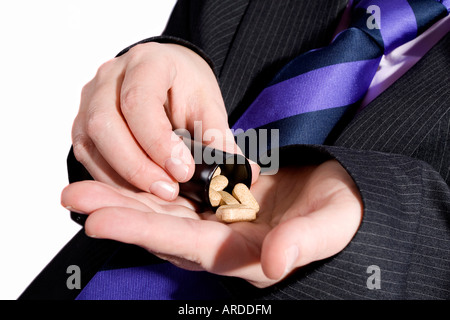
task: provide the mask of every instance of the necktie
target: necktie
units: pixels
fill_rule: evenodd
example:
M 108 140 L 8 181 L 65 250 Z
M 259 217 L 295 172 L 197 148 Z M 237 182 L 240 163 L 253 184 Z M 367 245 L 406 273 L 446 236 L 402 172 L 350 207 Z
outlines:
M 254 129 L 259 133 L 266 130 L 278 129 L 279 138 L 278 146 L 297 144 L 324 144 L 332 134 L 353 117 L 359 103 L 365 95 L 376 72 L 383 54 L 387 54 L 399 46 L 415 38 L 438 20 L 447 15 L 450 1 L 424 0 L 360 0 L 353 3 L 350 27 L 336 36 L 329 46 L 308 52 L 297 57 L 285 66 L 259 95 L 233 126 L 237 138 L 249 129 Z M 269 141 L 266 148 L 258 143 L 259 151 L 256 153 L 260 156 L 272 148 Z M 241 146 L 242 150 L 249 150 L 245 146 Z M 251 154 L 245 154 L 251 158 Z
M 301 55 L 286 65 L 250 106 L 232 128 L 237 129 L 279 129 L 280 146 L 292 144 L 322 144 L 339 123 L 363 97 L 371 82 L 382 56 L 419 35 L 438 20 L 447 15 L 450 7 L 450 0 L 362 0 L 354 2 L 350 28 L 338 34 L 328 47 L 311 51 Z M 222 298 L 227 297 L 214 276 L 206 273 L 185 271 L 167 263 L 116 268 L 107 263 L 102 270 L 98 272 L 81 292 L 77 299 L 195 299 Z M 188 287 L 204 289 L 200 292 L 193 290 L 179 290 Z

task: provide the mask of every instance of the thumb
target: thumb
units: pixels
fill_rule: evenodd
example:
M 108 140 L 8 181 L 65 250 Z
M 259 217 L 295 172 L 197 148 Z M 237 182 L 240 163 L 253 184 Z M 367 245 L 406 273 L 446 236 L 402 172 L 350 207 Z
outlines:
M 357 229 L 357 223 L 349 223 L 348 215 L 337 206 L 333 208 L 324 207 L 316 211 L 305 216 L 298 216 L 287 220 L 283 222 L 276 227 L 268 234 L 263 243 L 261 257 L 261 262 L 263 270 L 266 276 L 272 279 L 281 279 L 285 277 L 292 271 L 297 268 L 308 264 L 312 262 L 324 259 L 336 254 L 345 248 L 354 235 Z M 347 207 L 347 211 L 351 211 Z
M 317 255 L 318 249 L 318 245 L 321 241 L 317 238 L 317 234 L 314 230 L 314 224 L 309 217 L 296 217 L 285 222 L 279 225 L 270 232 L 266 237 L 263 243 L 261 255 L 261 263 L 264 273 L 268 278 L 276 280 L 284 278 L 289 273 L 296 268 L 313 261 Z

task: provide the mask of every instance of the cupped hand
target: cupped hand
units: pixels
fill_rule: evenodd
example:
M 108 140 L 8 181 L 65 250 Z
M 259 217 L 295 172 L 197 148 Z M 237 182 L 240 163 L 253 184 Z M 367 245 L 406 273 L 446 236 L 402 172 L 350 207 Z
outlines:
M 71 210 L 89 214 L 84 228 L 88 236 L 111 239 L 140 246 L 152 253 L 183 268 L 194 270 L 203 270 L 222 275 L 243 278 L 258 287 L 265 287 L 273 284 L 288 276 L 291 271 L 306 264 L 329 257 L 341 251 L 351 240 L 357 231 L 363 214 L 362 204 L 359 193 L 352 179 L 337 161 L 331 160 L 317 166 L 281 168 L 276 175 L 261 176 L 251 189 L 261 208 L 257 220 L 250 222 L 241 222 L 226 224 L 218 221 L 212 212 L 198 212 L 196 205 L 181 197 L 170 203 L 146 192 L 136 192 L 91 181 L 85 181 L 72 184 L 65 188 L 62 194 L 62 204 Z
M 136 45 L 125 54 L 102 65 L 93 79 L 83 87 L 79 111 L 73 125 L 72 134 L 73 148 L 76 159 L 82 163 L 95 180 L 119 187 L 150 192 L 166 200 L 174 200 L 178 194 L 178 182 L 184 182 L 190 179 L 194 170 L 194 161 L 188 149 L 173 131 L 179 129 L 185 129 L 193 135 L 195 123 L 202 124 L 197 127 L 203 138 L 206 130 L 214 130 L 213 140 L 203 142 L 213 147 L 235 153 L 240 152 L 229 129 L 225 107 L 215 75 L 204 59 L 190 49 L 174 44 L 161 44 L 152 42 Z M 254 177 L 258 176 L 256 166 Z

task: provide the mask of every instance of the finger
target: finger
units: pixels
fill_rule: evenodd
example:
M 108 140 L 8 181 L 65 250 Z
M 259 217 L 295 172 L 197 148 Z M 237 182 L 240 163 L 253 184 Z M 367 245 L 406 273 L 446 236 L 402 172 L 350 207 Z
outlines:
M 266 276 L 272 279 L 281 279 L 296 268 L 331 256 L 339 252 L 345 248 L 357 230 L 359 225 L 362 214 L 362 207 L 358 201 L 347 201 L 333 201 L 327 205 L 310 214 L 289 219 L 280 224 L 269 233 L 263 244 L 261 259 L 262 267 Z
M 157 197 L 147 193 L 137 193 L 128 189 L 120 188 L 119 189 L 107 184 L 96 181 L 80 181 L 68 185 L 61 193 L 61 204 L 66 208 L 75 212 L 88 214 L 101 208 L 108 207 L 119 207 L 130 208 L 143 211 L 147 211 L 152 210 L 163 213 L 186 217 L 197 217 L 195 213 L 196 208 L 194 204 L 182 198 L 178 198 L 172 202 L 165 202 Z
M 260 167 L 257 163 L 249 159 L 247 160 L 249 160 L 252 172 L 252 179 L 251 183 L 252 185 L 258 180 L 260 173 L 261 168 Z
M 112 239 L 127 243 L 132 243 L 144 247 L 150 251 L 184 258 L 191 261 L 200 262 L 202 255 L 208 255 L 212 250 L 212 246 L 204 246 L 203 243 L 207 240 L 209 232 L 205 233 L 202 224 L 197 223 L 199 220 L 187 219 L 182 219 L 168 215 L 147 211 L 148 212 L 127 208 L 122 208 L 112 207 L 110 208 L 103 208 L 91 214 L 86 224 L 86 233 L 91 236 Z M 211 229 L 215 226 L 210 224 Z M 207 250 L 202 254 L 200 251 Z M 209 221 L 203 221 L 205 224 Z
M 86 169 L 95 180 L 103 182 L 119 188 L 125 188 L 131 190 L 137 189 L 117 174 L 116 172 L 103 157 L 98 151 L 92 141 L 86 134 L 73 131 L 73 149 L 75 157 Z
M 86 113 L 86 131 L 98 151 L 113 169 L 122 177 L 131 184 L 142 190 L 151 192 L 167 200 L 173 200 L 176 196 L 178 192 L 178 185 L 167 173 L 156 164 L 150 160 L 137 143 L 117 109 L 118 104 L 117 95 L 117 84 L 113 85 L 109 82 L 96 85 L 96 91 L 89 100 L 81 103 L 88 103 L 90 107 L 85 107 Z
M 188 148 L 184 145 L 182 141 L 173 131 L 172 123 L 170 122 L 165 110 L 164 105 L 167 100 L 168 91 L 171 89 L 173 81 L 171 68 L 158 60 L 151 60 L 132 67 L 127 70 L 121 90 L 120 107 L 123 114 L 133 135 L 148 156 L 157 164 L 169 173 L 176 181 L 185 182 L 189 180 L 193 174 L 195 168 L 193 160 Z
M 138 245 L 156 254 L 175 257 L 189 261 L 198 265 L 204 270 L 218 274 L 236 276 L 246 279 L 260 279 L 263 275 L 259 262 L 259 251 L 256 246 L 246 243 L 245 239 L 226 225 L 212 221 L 183 218 L 163 214 L 146 212 L 125 208 L 105 208 L 92 213 L 87 220 L 85 226 L 87 235 L 101 238 L 105 238 Z
M 202 132 L 201 138 L 203 143 L 209 147 L 221 150 L 231 154 L 245 155 L 237 144 L 233 134 L 228 125 L 227 118 L 219 116 L 213 113 L 206 113 L 203 117 L 204 120 L 195 124 L 197 125 L 193 127 L 193 133 Z M 251 184 L 254 184 L 258 179 L 260 172 L 260 166 L 256 163 L 248 159 L 252 173 L 252 180 Z M 199 140 L 199 137 L 195 137 L 196 140 Z
M 203 62 L 196 65 L 198 72 L 208 79 L 196 80 L 202 83 L 184 100 L 188 100 L 187 108 L 190 116 L 187 123 L 182 122 L 173 115 L 169 113 L 169 117 L 173 123 L 179 123 L 188 129 L 189 132 L 194 133 L 193 139 L 197 141 L 201 141 L 210 147 L 234 154 L 244 154 L 236 143 L 235 138 L 229 126 L 228 117 L 220 88 L 218 84 L 215 76 L 210 66 L 205 63 L 203 59 L 191 51 L 179 45 L 174 45 L 177 49 L 186 51 L 185 57 L 192 59 L 184 63 L 187 65 L 194 64 L 196 60 Z M 259 166 L 255 163 L 251 163 L 253 182 L 257 180 L 260 170 Z M 171 102 L 175 105 L 185 102 L 175 98 Z M 196 76 L 192 75 L 193 79 Z
M 96 181 L 81 181 L 70 184 L 64 188 L 61 194 L 61 204 L 70 210 L 82 213 L 90 213 L 102 207 L 126 207 L 133 208 L 137 210 L 149 210 L 149 208 L 153 208 L 155 210 L 160 210 L 161 206 L 154 202 L 150 203 L 151 202 L 144 203 L 131 196 L 128 195 L 126 191 L 121 192 L 117 189 L 107 184 Z

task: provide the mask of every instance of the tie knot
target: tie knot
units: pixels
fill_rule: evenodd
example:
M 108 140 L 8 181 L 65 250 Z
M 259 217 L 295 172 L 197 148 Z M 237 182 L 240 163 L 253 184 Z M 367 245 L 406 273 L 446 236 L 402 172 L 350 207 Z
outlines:
M 352 19 L 350 27 L 356 27 L 369 35 L 380 47 L 386 54 L 407 42 L 415 38 L 440 19 L 446 16 L 448 11 L 446 6 L 438 0 L 360 0 L 354 2 L 352 10 Z

